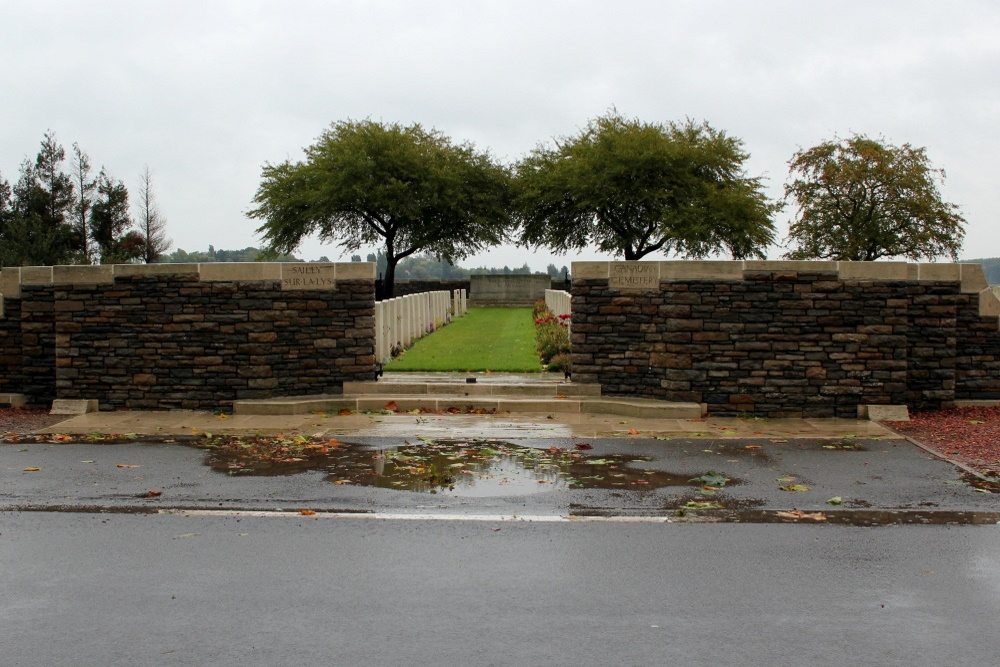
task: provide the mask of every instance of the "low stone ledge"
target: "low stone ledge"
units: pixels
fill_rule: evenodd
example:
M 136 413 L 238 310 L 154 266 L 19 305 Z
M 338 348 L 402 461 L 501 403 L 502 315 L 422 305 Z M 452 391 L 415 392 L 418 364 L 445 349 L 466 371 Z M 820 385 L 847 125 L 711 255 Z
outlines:
M 910 421 L 907 405 L 859 405 L 859 418 L 866 418 L 870 421 L 876 422 L 887 421 Z
M 73 399 L 54 399 L 49 415 L 80 415 L 99 411 L 98 399 L 83 399 L 79 400 Z
M 20 408 L 27 405 L 27 398 L 25 395 L 16 393 L 0 393 L 0 406 L 15 408 Z

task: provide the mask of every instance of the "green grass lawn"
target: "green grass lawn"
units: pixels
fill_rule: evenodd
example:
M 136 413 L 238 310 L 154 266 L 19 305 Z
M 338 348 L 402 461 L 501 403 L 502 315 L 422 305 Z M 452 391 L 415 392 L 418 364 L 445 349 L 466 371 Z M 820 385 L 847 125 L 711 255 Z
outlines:
M 478 371 L 541 372 L 541 362 L 535 350 L 534 325 L 531 308 L 470 308 L 465 316 L 458 318 L 434 333 L 424 337 L 385 367 L 389 371 Z

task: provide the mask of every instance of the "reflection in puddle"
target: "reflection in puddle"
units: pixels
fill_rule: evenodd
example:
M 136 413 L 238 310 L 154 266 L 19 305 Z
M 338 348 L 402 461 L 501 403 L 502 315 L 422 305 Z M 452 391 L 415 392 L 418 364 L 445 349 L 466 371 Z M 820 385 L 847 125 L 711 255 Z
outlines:
M 546 449 L 531 448 L 498 441 L 429 441 L 392 448 L 375 449 L 370 446 L 332 441 L 318 444 L 288 440 L 276 449 L 265 449 L 260 442 L 233 442 L 211 445 L 207 462 L 212 468 L 234 475 L 288 475 L 310 470 L 321 470 L 327 473 L 326 480 L 339 485 L 358 485 L 430 493 L 480 497 L 522 495 L 565 489 L 615 489 L 641 491 L 670 487 L 692 487 L 711 490 L 705 480 L 714 481 L 719 488 L 732 480 L 711 471 L 699 476 L 644 469 L 632 464 L 648 461 L 649 457 L 618 455 L 599 456 L 584 454 L 587 444 L 571 449 L 553 447 Z

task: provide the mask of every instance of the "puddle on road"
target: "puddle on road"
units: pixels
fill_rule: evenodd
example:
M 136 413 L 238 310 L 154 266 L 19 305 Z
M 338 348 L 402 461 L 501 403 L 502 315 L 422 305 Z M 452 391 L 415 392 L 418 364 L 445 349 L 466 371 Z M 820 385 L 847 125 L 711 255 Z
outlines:
M 327 473 L 326 480 L 334 484 L 366 486 L 429 493 L 482 497 L 532 494 L 565 489 L 608 489 L 642 491 L 671 487 L 705 487 L 707 478 L 720 486 L 739 482 L 709 471 L 701 475 L 679 474 L 641 468 L 634 464 L 650 461 L 648 457 L 620 455 L 599 456 L 586 454 L 584 449 L 549 448 L 539 449 L 498 441 L 431 441 L 379 449 L 366 445 L 340 442 L 310 443 L 287 440 L 272 447 L 258 442 L 237 440 L 210 445 L 206 463 L 214 469 L 231 475 L 254 476 L 288 475 L 317 469 Z

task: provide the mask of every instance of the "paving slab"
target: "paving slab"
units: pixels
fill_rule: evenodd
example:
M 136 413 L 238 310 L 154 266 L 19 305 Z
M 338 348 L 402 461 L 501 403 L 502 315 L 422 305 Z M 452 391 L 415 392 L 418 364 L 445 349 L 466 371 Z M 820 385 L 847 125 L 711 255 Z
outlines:
M 192 411 L 128 411 L 92 413 L 76 416 L 56 424 L 41 432 L 73 434 L 102 433 L 133 433 L 153 435 L 191 435 L 199 432 L 271 434 L 281 433 L 380 436 L 440 437 L 449 433 L 457 437 L 509 437 L 534 438 L 557 437 L 624 437 L 644 439 L 695 438 L 825 438 L 868 437 L 899 439 L 899 435 L 877 422 L 843 419 L 769 419 L 747 418 L 659 419 L 624 417 L 616 415 L 559 412 L 442 415 L 411 413 L 372 413 L 275 415 L 222 415 Z

